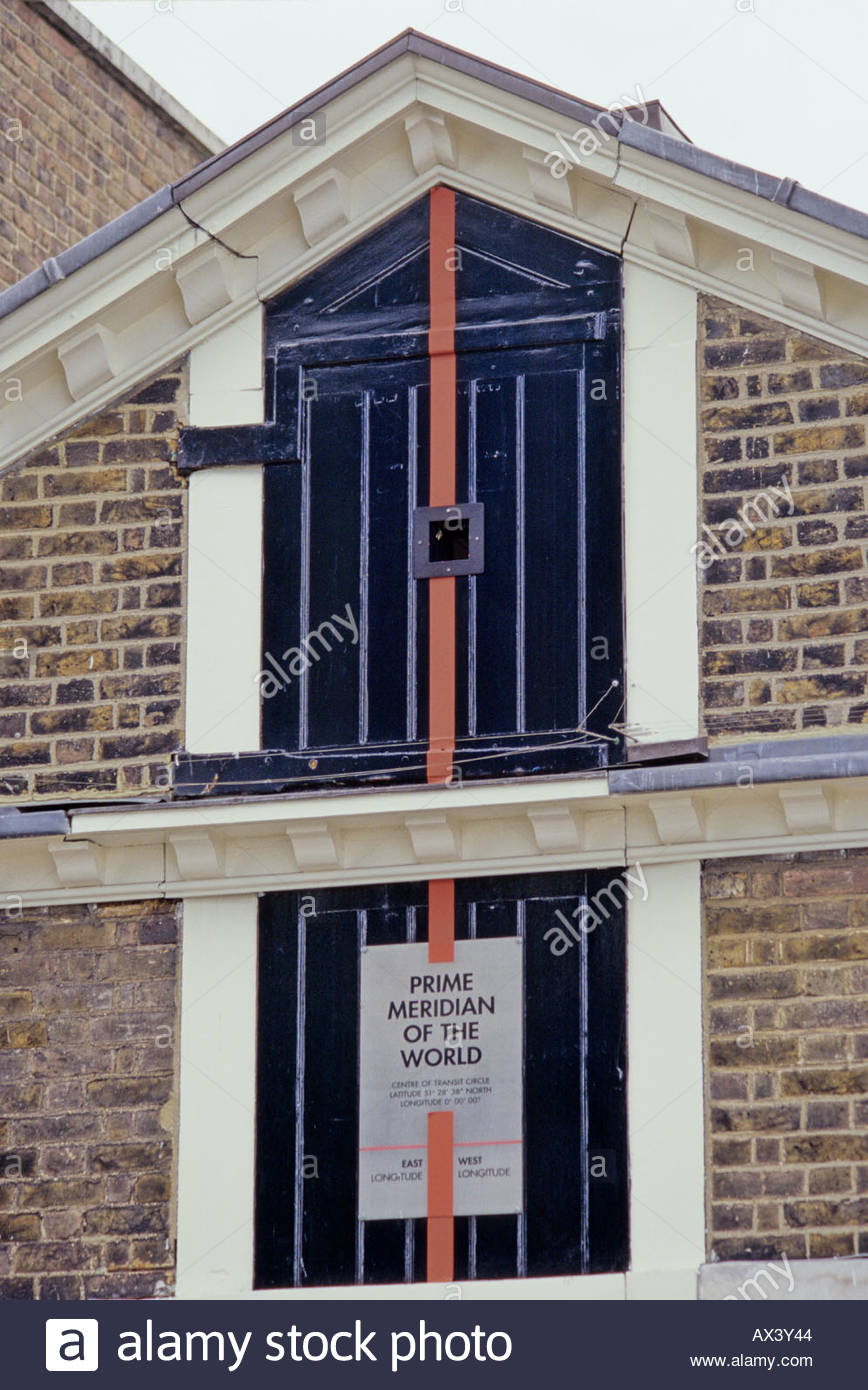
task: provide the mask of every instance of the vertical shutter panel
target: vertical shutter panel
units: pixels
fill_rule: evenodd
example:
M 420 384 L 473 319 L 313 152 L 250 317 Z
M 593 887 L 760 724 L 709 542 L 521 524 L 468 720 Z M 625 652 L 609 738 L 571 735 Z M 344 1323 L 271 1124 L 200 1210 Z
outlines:
M 583 1145 L 586 1118 L 584 1096 L 584 1068 L 587 1046 L 586 1015 L 586 976 L 583 939 L 562 956 L 554 956 L 544 933 L 557 922 L 555 911 L 560 909 L 568 919 L 578 901 L 578 896 L 558 900 L 533 898 L 526 903 L 526 1054 L 525 1075 L 526 1107 L 526 1256 L 524 1274 L 545 1275 L 566 1271 L 583 1272 L 587 1266 L 585 1223 L 586 1200 Z
M 497 734 L 517 728 L 517 673 L 515 655 L 520 616 L 518 581 L 519 507 L 517 492 L 518 441 L 517 437 L 516 380 L 509 370 L 509 354 L 493 354 L 490 362 L 476 365 L 469 359 L 461 360 L 460 415 L 467 436 L 468 499 L 484 504 L 486 553 L 484 573 L 468 578 L 467 613 L 460 637 L 460 669 L 467 678 L 458 682 L 468 690 L 468 708 L 458 727 L 468 737 Z
M 423 591 L 410 582 L 410 536 L 419 487 L 426 484 L 428 396 L 424 362 L 313 368 L 305 377 L 317 397 L 303 401 L 302 462 L 266 468 L 265 508 L 264 670 L 273 670 L 265 655 L 269 652 L 285 673 L 284 690 L 263 701 L 263 746 L 314 754 L 318 778 L 351 769 L 353 750 L 375 749 L 384 768 L 390 768 L 388 745 L 404 748 L 424 736 L 428 721 L 419 700 L 421 633 L 427 612 Z M 348 756 L 338 764 L 331 750 L 340 750 Z M 298 648 L 308 657 L 296 657 L 295 672 L 290 665 Z
M 270 465 L 264 469 L 263 501 L 264 509 L 263 542 L 263 613 L 262 626 L 263 648 L 262 669 L 270 683 L 263 682 L 263 690 L 271 691 L 274 684 L 281 686 L 261 699 L 261 742 L 265 749 L 300 745 L 299 681 L 295 680 L 286 685 L 271 662 L 279 663 L 282 652 L 298 645 L 301 639 L 300 604 L 302 553 L 302 474 L 297 465 Z
M 583 721 L 583 691 L 579 678 L 582 641 L 579 601 L 583 578 L 580 569 L 583 520 L 580 483 L 583 459 L 582 421 L 578 416 L 581 374 L 575 365 L 564 365 L 555 370 L 528 371 L 522 377 L 525 586 L 523 621 L 524 671 L 524 729 L 539 732 L 576 729 Z M 581 348 L 569 355 L 580 356 Z
M 297 1144 L 296 1155 L 316 1159 L 315 1176 L 306 1177 L 303 1170 L 296 1184 L 296 1221 L 301 1216 L 300 1270 L 299 1283 L 317 1286 L 355 1283 L 357 1275 L 356 1232 L 357 1189 L 356 1184 L 358 1089 L 354 1061 L 357 1046 L 358 968 L 362 913 L 347 906 L 344 910 L 331 913 L 324 931 L 313 916 L 300 918 L 298 929 L 304 952 L 303 969 L 304 990 L 303 1007 L 304 1066 L 302 1084 L 303 1146 Z
M 425 1220 L 357 1222 L 358 1024 L 358 975 L 361 945 L 427 939 L 426 883 L 316 891 L 312 916 L 301 910 L 309 894 L 274 894 L 263 900 L 260 929 L 257 1138 L 256 1287 L 416 1281 L 425 1280 Z M 608 875 L 562 873 L 518 878 L 462 880 L 456 884 L 457 937 L 504 938 L 504 949 L 515 950 L 516 934 L 525 942 L 524 1054 L 526 1208 L 521 1216 L 470 1217 L 456 1220 L 456 1278 L 480 1279 L 624 1269 L 627 1253 L 624 1020 L 624 916 L 613 908 L 607 921 L 560 956 L 552 953 L 550 929 L 558 926 L 557 910 L 571 920 L 579 903 L 602 887 Z M 604 1150 L 614 1159 L 614 1182 L 600 1184 L 589 1179 L 588 1154 Z M 303 1154 L 316 1161 L 318 1176 L 302 1177 Z
M 465 738 L 574 731 L 583 725 L 585 712 L 582 602 L 584 594 L 583 504 L 584 444 L 582 345 L 468 356 L 460 361 L 462 414 L 466 421 L 469 496 L 485 505 L 485 569 L 470 579 L 459 660 L 468 691 L 461 733 Z
M 607 1174 L 588 1172 L 588 1272 L 605 1272 L 612 1269 L 627 1269 L 629 1262 L 627 1091 L 626 1013 L 627 968 L 625 912 L 612 909 L 608 897 L 598 898 L 612 915 L 587 936 L 587 1032 L 589 1051 L 587 1098 L 587 1124 L 588 1150 L 592 1158 L 604 1158 Z M 614 870 L 597 870 L 587 874 L 587 897 L 591 903 L 615 878 Z
M 296 1073 L 298 1001 L 298 903 L 296 894 L 269 894 L 260 899 L 258 944 L 256 1138 L 254 1236 L 254 1286 L 258 1288 L 291 1287 L 296 1283 L 295 1235 L 296 1184 Z
M 359 370 L 318 374 L 318 397 L 307 403 L 307 438 L 304 452 L 306 564 L 301 598 L 302 639 L 349 604 L 359 620 L 361 586 L 360 545 L 367 505 L 367 404 L 361 385 L 362 374 Z M 338 627 L 343 639 L 324 654 L 317 643 L 318 658 L 301 677 L 305 749 L 353 746 L 359 742 L 359 647 Z

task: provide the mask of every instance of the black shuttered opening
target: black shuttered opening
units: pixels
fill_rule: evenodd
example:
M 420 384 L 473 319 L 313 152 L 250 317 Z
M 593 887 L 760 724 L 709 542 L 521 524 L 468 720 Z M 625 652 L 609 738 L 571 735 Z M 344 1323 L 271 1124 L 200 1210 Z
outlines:
M 260 913 L 256 1157 L 255 1287 L 266 1288 L 414 1282 L 426 1279 L 425 1219 L 357 1221 L 359 966 L 362 946 L 427 940 L 427 883 L 416 883 L 266 895 Z M 511 1278 L 624 1270 L 628 1259 L 626 1138 L 625 947 L 623 914 L 617 911 L 559 955 L 552 952 L 552 928 L 573 914 L 612 877 L 609 872 L 456 881 L 456 938 L 504 938 L 504 948 L 516 949 L 509 938 L 521 937 L 525 969 L 523 1019 L 525 1196 L 522 1214 L 456 1218 L 456 1280 Z

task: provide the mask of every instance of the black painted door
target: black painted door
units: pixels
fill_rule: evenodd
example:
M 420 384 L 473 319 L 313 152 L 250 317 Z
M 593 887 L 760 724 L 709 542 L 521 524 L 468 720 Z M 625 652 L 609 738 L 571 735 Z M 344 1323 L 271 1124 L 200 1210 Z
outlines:
M 608 445 L 593 382 L 606 380 L 608 345 L 566 343 L 555 346 L 461 354 L 458 361 L 458 497 L 485 507 L 485 561 L 482 573 L 458 579 L 457 764 L 465 777 L 564 770 L 605 761 L 606 742 L 588 729 L 588 711 L 605 700 L 619 646 L 618 547 L 608 544 L 607 531 L 621 522 L 588 471 L 588 448 Z M 301 466 L 270 467 L 266 477 L 266 586 L 264 622 L 263 746 L 297 753 L 296 775 L 417 777 L 423 767 L 427 721 L 427 583 L 412 576 L 413 511 L 428 500 L 428 372 L 424 358 L 318 367 L 300 378 L 317 389 L 303 404 Z M 590 638 L 604 642 L 607 659 L 599 669 L 586 658 Z M 604 713 L 613 717 L 619 702 L 614 691 Z
M 260 1288 L 424 1281 L 426 1220 L 357 1221 L 359 971 L 362 946 L 427 940 L 427 883 L 413 883 L 267 895 L 260 904 L 255 1257 L 255 1285 Z M 610 873 L 560 873 L 530 877 L 456 881 L 456 938 L 521 938 L 524 956 L 524 1120 L 525 1190 L 523 1214 L 456 1218 L 456 1279 L 500 1278 L 624 1270 L 628 1256 L 625 1091 L 625 947 L 623 914 L 612 906 L 605 920 L 564 949 L 558 910 L 568 919 L 610 879 Z
M 413 511 L 429 504 L 428 202 L 425 198 L 273 300 L 266 308 L 266 424 L 233 429 L 182 431 L 186 467 L 260 459 L 265 465 L 261 749 L 235 758 L 183 757 L 176 786 L 186 796 L 370 780 L 424 782 L 428 729 L 428 579 L 414 577 Z M 466 196 L 455 195 L 455 345 L 457 372 L 457 503 L 482 502 L 485 556 L 481 572 L 456 577 L 455 768 L 460 779 L 572 771 L 617 761 L 622 694 L 620 407 L 620 264 L 618 258 Z

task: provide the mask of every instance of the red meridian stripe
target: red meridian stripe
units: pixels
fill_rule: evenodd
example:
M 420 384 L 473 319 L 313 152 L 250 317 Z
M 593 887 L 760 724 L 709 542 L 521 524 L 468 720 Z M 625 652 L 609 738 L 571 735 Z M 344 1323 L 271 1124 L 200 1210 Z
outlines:
M 427 756 L 427 783 L 449 783 L 452 777 L 455 739 L 456 629 L 456 610 L 455 579 L 450 577 L 434 577 L 429 580 L 429 744 Z
M 439 186 L 431 191 L 429 206 L 429 260 L 430 468 L 429 505 L 446 507 L 456 502 L 456 367 L 454 351 L 455 287 L 453 264 L 455 233 L 455 203 L 453 191 Z M 450 781 L 455 742 L 456 608 L 455 580 L 446 576 L 429 580 L 429 747 L 426 773 L 429 782 Z M 450 1282 L 454 1275 L 453 1164 L 454 1116 L 450 1110 L 428 1113 L 427 1279 L 434 1282 Z M 454 882 L 450 879 L 429 882 L 429 963 L 447 963 L 454 960 Z
M 454 1119 L 452 1111 L 429 1111 L 427 1117 L 427 1182 L 427 1278 L 429 1282 L 452 1282 L 454 1271 L 453 1173 L 454 1155 Z M 454 962 L 455 926 L 454 880 L 430 880 L 428 884 L 428 952 L 429 964 Z
M 453 190 L 440 186 L 431 190 L 429 208 L 429 298 L 430 328 L 428 338 L 430 377 L 430 467 L 429 506 L 448 506 L 456 503 L 456 363 L 454 347 L 456 308 L 454 257 L 455 253 L 455 196 Z M 456 628 L 455 617 L 456 599 L 454 578 L 438 577 L 429 580 L 429 747 L 427 759 L 427 782 L 451 781 L 455 740 Z
M 429 506 L 450 506 L 456 502 L 456 469 L 455 450 L 456 428 L 456 361 L 451 345 L 455 339 L 450 331 L 448 338 L 450 346 L 440 350 L 437 356 L 432 348 L 433 333 L 429 334 L 429 355 L 431 397 Z M 447 277 L 454 292 L 454 273 L 446 272 Z
M 454 1117 L 452 1111 L 433 1111 L 428 1113 L 427 1260 L 427 1278 L 429 1282 L 451 1282 L 454 1273 L 453 1157 Z
M 450 963 L 454 961 L 455 926 L 454 891 L 454 881 L 450 879 L 428 881 L 428 947 L 429 963 Z

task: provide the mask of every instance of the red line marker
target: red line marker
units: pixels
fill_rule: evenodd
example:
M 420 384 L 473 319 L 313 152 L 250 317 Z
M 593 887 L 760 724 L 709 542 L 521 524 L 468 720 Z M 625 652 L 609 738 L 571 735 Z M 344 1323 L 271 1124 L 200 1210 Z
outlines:
M 455 196 L 453 190 L 440 186 L 431 191 L 429 205 L 429 264 L 430 468 L 429 506 L 450 506 L 456 503 L 456 366 L 454 338 L 456 315 L 454 256 L 455 240 Z M 429 746 L 427 758 L 427 782 L 451 781 L 456 732 L 455 699 L 456 671 L 456 598 L 454 577 L 437 577 L 429 580 Z
M 429 963 L 450 963 L 454 961 L 454 943 L 455 939 L 454 916 L 454 881 L 450 879 L 428 881 L 428 929 Z
M 429 259 L 430 469 L 429 506 L 448 506 L 456 503 L 456 377 L 455 340 L 456 305 L 454 264 L 455 228 L 455 195 L 451 189 L 436 187 L 429 196 Z M 456 597 L 454 577 L 439 577 L 429 580 L 429 745 L 427 763 L 427 782 L 451 781 L 456 733 L 455 698 L 456 674 Z M 450 1282 L 454 1274 L 454 1203 L 453 1199 L 454 1117 L 452 1111 L 433 1111 L 428 1113 L 427 1279 L 434 1282 Z M 429 963 L 448 963 L 454 961 L 454 881 L 436 880 L 429 883 Z
M 428 1113 L 427 1194 L 427 1278 L 429 1282 L 451 1282 L 454 1275 L 454 1211 L 453 1188 L 454 1150 L 454 1117 L 452 1111 L 432 1111 Z M 428 950 L 429 964 L 454 962 L 455 925 L 454 880 L 429 880 L 428 889 Z
M 429 1282 L 451 1282 L 454 1274 L 453 1159 L 454 1116 L 452 1111 L 433 1111 L 428 1113 L 428 1161 L 427 1278 Z

